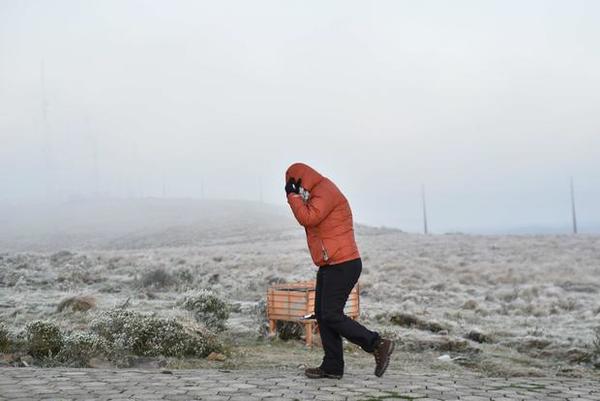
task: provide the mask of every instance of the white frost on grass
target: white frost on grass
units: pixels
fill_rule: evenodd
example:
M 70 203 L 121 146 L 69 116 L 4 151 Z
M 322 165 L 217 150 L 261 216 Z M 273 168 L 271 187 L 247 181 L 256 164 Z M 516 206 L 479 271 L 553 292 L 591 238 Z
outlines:
M 392 332 L 411 341 L 435 342 L 441 335 L 421 330 L 390 325 L 388 318 L 395 312 L 411 314 L 427 322 L 436 322 L 448 328 L 448 336 L 459 340 L 475 329 L 491 338 L 493 347 L 500 347 L 540 357 L 562 356 L 572 349 L 589 349 L 594 337 L 594 328 L 600 325 L 600 236 L 524 236 L 414 235 L 393 230 L 357 227 L 357 240 L 363 259 L 363 274 L 361 278 L 361 318 L 370 326 Z M 242 333 L 256 332 L 258 324 L 252 312 L 254 305 L 263 298 L 270 283 L 314 279 L 316 271 L 311 262 L 302 229 L 277 215 L 267 228 L 256 229 L 260 216 L 253 215 L 235 224 L 236 213 L 221 227 L 212 224 L 210 235 L 204 228 L 159 230 L 149 235 L 127 235 L 107 241 L 104 235 L 101 247 L 71 247 L 68 252 L 57 253 L 58 248 L 38 253 L 29 251 L 0 253 L 0 320 L 17 328 L 34 319 L 57 319 L 63 328 L 80 329 L 98 312 L 127 302 L 131 309 L 166 317 L 186 315 L 176 304 L 182 292 L 209 288 L 232 304 L 238 304 L 227 323 L 230 331 Z M 57 303 L 74 294 L 92 295 L 97 301 L 97 307 L 87 312 L 55 314 Z M 144 274 L 162 268 L 174 280 L 149 286 L 139 285 Z M 469 349 L 487 346 L 469 340 Z M 118 242 L 118 246 L 112 248 L 106 244 Z

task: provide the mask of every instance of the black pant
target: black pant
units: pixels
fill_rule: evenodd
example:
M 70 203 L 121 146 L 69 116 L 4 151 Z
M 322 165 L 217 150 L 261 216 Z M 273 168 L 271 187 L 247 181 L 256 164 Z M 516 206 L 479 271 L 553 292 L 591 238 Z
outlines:
M 319 268 L 317 275 L 315 301 L 315 314 L 319 325 L 320 335 L 325 355 L 321 367 L 326 372 L 334 374 L 343 374 L 344 366 L 342 337 L 359 346 L 367 352 L 373 352 L 375 344 L 379 337 L 378 333 L 369 330 L 344 314 L 344 306 L 352 289 L 358 280 L 362 270 L 361 258 L 335 265 L 328 265 Z

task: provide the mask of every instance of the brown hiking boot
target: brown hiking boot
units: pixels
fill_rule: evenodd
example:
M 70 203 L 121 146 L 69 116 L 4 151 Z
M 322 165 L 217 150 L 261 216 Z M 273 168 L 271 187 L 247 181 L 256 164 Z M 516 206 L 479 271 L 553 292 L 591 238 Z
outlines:
M 385 372 L 389 364 L 390 357 L 394 349 L 395 345 L 393 341 L 386 339 L 379 339 L 376 344 L 375 349 L 373 353 L 376 362 L 375 373 L 376 377 L 381 377 Z
M 340 379 L 344 376 L 341 374 L 335 374 L 327 373 L 319 367 L 315 368 L 309 368 L 305 369 L 305 375 L 309 378 L 314 379 L 325 378 L 336 379 Z

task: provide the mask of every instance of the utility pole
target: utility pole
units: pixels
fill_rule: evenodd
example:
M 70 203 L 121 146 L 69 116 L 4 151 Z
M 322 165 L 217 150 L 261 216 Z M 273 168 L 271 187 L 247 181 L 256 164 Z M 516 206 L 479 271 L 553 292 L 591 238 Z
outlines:
M 422 206 L 423 216 L 423 220 L 424 234 L 426 235 L 429 233 L 428 230 L 427 209 L 426 202 L 425 188 L 424 185 L 422 185 L 421 190 Z
M 94 197 L 100 197 L 99 178 L 99 171 L 98 160 L 99 154 L 97 137 L 91 128 L 90 119 L 86 112 L 84 119 L 85 127 L 90 141 L 92 154 L 92 191 Z
M 575 201 L 574 184 L 573 177 L 571 177 L 570 180 L 571 205 L 572 212 L 572 216 L 573 234 L 577 234 L 578 232 L 577 222 L 576 209 Z
M 48 116 L 48 104 L 46 92 L 44 59 L 42 59 L 40 63 L 40 74 L 41 96 L 42 129 L 44 138 L 43 143 L 43 154 L 45 167 L 46 183 L 46 197 L 49 198 L 54 195 L 53 156 L 52 158 L 52 141 L 50 135 Z

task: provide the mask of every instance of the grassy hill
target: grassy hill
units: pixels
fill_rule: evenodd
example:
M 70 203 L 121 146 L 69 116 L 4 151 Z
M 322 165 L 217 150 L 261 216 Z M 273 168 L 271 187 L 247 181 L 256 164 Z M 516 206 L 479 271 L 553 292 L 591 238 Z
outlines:
M 284 235 L 298 232 L 298 227 L 289 211 L 282 207 L 254 202 L 216 200 L 141 198 L 143 199 L 109 199 L 67 202 L 58 204 L 43 204 L 7 205 L 0 206 L 0 250 L 11 251 L 45 251 L 67 248 L 71 249 L 102 248 L 122 249 L 170 246 L 187 246 L 222 242 L 249 241 L 256 239 L 276 239 Z

